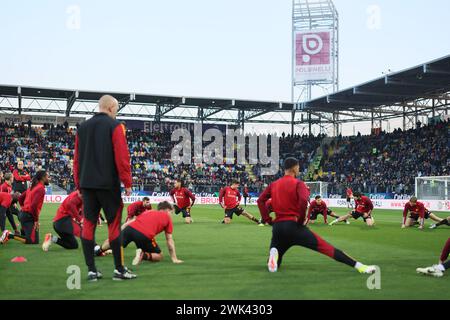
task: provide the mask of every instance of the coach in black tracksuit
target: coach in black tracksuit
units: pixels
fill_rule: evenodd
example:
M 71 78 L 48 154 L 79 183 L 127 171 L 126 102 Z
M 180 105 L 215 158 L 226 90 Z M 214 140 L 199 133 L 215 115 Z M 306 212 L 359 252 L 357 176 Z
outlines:
M 121 195 L 120 182 L 124 184 L 127 195 L 131 195 L 132 182 L 129 149 L 127 145 L 125 127 L 115 119 L 118 109 L 118 101 L 111 96 L 103 96 L 99 102 L 100 112 L 87 121 L 80 125 L 76 135 L 74 162 L 74 178 L 77 189 L 81 190 L 84 206 L 84 223 L 81 237 L 84 255 L 89 270 L 88 281 L 95 281 L 103 276 L 97 271 L 94 258 L 95 231 L 100 212 L 103 208 L 108 224 L 108 234 L 114 258 L 115 268 L 113 280 L 120 280 L 132 279 L 136 277 L 123 266 L 123 253 L 120 229 L 123 206 Z

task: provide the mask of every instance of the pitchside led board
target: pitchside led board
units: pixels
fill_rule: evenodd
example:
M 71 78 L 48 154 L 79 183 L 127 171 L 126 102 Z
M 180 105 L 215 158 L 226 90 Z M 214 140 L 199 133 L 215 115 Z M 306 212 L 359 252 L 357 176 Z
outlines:
M 333 83 L 333 70 L 332 47 L 332 31 L 328 30 L 315 30 L 313 31 L 300 31 L 295 33 L 295 80 L 297 84 L 307 84 L 311 82 Z

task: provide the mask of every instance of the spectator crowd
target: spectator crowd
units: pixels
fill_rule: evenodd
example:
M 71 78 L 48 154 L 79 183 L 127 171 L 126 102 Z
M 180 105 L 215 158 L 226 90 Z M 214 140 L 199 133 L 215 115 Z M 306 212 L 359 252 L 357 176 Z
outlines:
M 426 126 L 407 131 L 397 130 L 391 133 L 382 132 L 378 135 L 330 138 L 323 136 L 293 135 L 282 135 L 280 139 L 280 159 L 294 157 L 300 160 L 302 177 L 310 177 L 311 163 L 319 150 L 322 150 L 321 169 L 313 172 L 313 180 L 329 182 L 329 193 L 344 194 L 347 187 L 368 193 L 385 193 L 389 192 L 410 194 L 414 193 L 414 177 L 419 176 L 450 175 L 449 144 L 448 140 L 449 122 L 442 122 L 435 125 Z M 213 165 L 204 164 L 176 165 L 171 160 L 172 149 L 178 142 L 171 142 L 171 132 L 144 132 L 140 130 L 127 130 L 135 190 L 156 191 L 169 191 L 175 178 L 183 178 L 187 186 L 197 192 L 215 192 L 235 178 L 249 187 L 250 191 L 258 192 L 265 186 L 281 175 L 281 170 L 276 176 L 261 176 L 261 165 L 250 166 L 226 163 Z M 27 171 L 32 175 L 43 167 L 51 173 L 52 183 L 69 192 L 74 188 L 72 173 L 73 153 L 76 130 L 67 125 L 61 126 L 48 125 L 36 126 L 29 124 L 12 125 L 0 123 L 0 172 L 12 172 L 19 160 L 23 160 Z

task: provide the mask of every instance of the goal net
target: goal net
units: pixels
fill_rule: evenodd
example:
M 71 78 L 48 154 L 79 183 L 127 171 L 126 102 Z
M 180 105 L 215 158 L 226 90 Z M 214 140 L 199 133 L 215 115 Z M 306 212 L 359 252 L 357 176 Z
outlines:
M 328 198 L 328 183 L 326 182 L 305 182 L 308 187 L 309 187 L 310 191 L 310 197 L 312 198 L 318 195 L 319 195 L 323 198 Z
M 416 177 L 415 182 L 415 194 L 418 199 L 425 200 L 450 200 L 450 176 L 443 176 L 441 177 Z

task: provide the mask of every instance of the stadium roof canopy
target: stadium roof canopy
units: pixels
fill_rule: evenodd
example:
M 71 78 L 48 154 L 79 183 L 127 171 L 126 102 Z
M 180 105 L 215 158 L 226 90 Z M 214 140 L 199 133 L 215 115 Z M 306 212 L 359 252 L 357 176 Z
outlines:
M 33 112 L 59 114 L 67 116 L 76 115 L 92 115 L 95 111 L 96 102 L 104 94 L 112 94 L 120 101 L 120 117 L 146 118 L 156 120 L 170 120 L 221 122 L 241 124 L 248 123 L 262 123 L 297 124 L 326 123 L 336 125 L 347 122 L 378 121 L 402 117 L 412 122 L 417 115 L 430 114 L 443 110 L 447 112 L 450 99 L 450 55 L 400 72 L 389 74 L 369 82 L 303 103 L 295 104 L 288 102 L 260 101 L 173 96 L 130 93 L 56 89 L 11 85 L 0 85 L 0 112 L 19 113 Z M 277 114 L 283 114 L 288 117 L 277 118 Z

